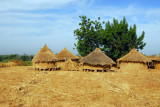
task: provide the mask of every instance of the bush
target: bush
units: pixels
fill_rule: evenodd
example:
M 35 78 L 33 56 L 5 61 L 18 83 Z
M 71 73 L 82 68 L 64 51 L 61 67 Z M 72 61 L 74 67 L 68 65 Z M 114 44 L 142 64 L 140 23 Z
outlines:
M 25 61 L 25 66 L 32 66 L 32 62 L 30 61 Z
M 6 63 L 10 61 L 10 59 L 6 59 L 1 62 Z

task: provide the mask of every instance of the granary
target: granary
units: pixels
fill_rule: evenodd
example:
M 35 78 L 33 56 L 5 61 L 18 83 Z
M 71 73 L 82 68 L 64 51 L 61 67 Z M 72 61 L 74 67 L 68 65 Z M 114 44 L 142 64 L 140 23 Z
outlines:
M 96 48 L 96 49 L 85 57 L 84 57 L 80 60 L 81 66 L 81 71 L 85 71 L 89 72 L 87 71 L 96 72 L 105 72 L 111 68 L 114 64 L 116 64 L 113 60 L 106 55 L 98 48 Z
M 149 66 L 148 67 L 153 69 L 154 67 L 155 69 L 155 60 L 156 56 L 155 55 L 153 56 L 145 56 L 148 58 L 153 62 L 149 63 Z
M 155 69 L 160 69 L 160 55 L 158 56 L 156 56 L 153 60 Z
M 80 58 L 76 56 L 70 52 L 65 48 L 61 51 L 61 52 L 56 55 L 56 56 L 58 59 L 58 61 L 56 63 L 57 67 L 60 68 L 62 67 L 65 62 L 69 59 L 70 59 L 74 62 L 78 63 L 79 59 Z
M 68 59 L 64 64 L 62 67 L 62 70 L 67 71 L 78 71 L 79 69 L 78 63 L 75 62 L 70 59 Z
M 56 64 L 55 64 L 57 60 L 57 59 L 54 53 L 48 48 L 46 44 L 45 45 L 42 49 L 41 47 L 41 49 L 33 59 L 32 61 L 33 65 L 35 68 L 35 70 L 56 70 Z
M 121 58 L 120 57 L 117 61 L 117 66 L 119 66 L 121 71 L 139 71 L 148 70 L 148 66 L 151 62 L 151 60 L 142 54 L 138 52 L 134 47 L 130 52 Z

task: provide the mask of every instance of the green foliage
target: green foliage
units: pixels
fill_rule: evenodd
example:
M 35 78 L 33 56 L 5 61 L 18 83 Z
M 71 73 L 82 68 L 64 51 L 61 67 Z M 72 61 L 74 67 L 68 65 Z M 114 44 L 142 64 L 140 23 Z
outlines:
M 25 66 L 32 66 L 32 61 L 25 61 Z
M 1 56 L 0 57 L 0 62 L 3 60 Z
M 1 62 L 5 63 L 10 61 L 10 59 L 5 59 Z
M 81 56 L 85 56 L 91 52 L 97 47 L 101 48 L 101 50 L 105 52 L 108 56 L 115 60 L 123 56 L 129 52 L 129 51 L 134 48 L 143 50 L 142 49 L 147 44 L 143 42 L 145 32 L 143 31 L 140 37 L 137 37 L 136 31 L 136 27 L 135 23 L 132 28 L 132 26 L 129 27 L 125 17 L 119 23 L 118 20 L 114 18 L 112 23 L 108 22 L 100 22 L 100 18 L 99 16 L 98 21 L 91 21 L 88 17 L 88 20 L 86 16 L 80 16 L 82 22 L 80 24 L 79 22 L 80 28 L 81 29 L 78 29 L 74 30 L 74 36 L 76 36 L 78 41 L 75 45 L 78 51 L 78 52 Z M 103 29 L 102 25 L 105 24 L 105 26 Z
M 34 56 L 32 55 L 25 55 L 25 54 L 21 56 L 16 54 L 13 54 L 9 55 L 0 55 L 0 61 L 4 62 L 8 62 L 12 60 L 18 60 L 27 61 L 31 61 L 32 60 Z
M 80 17 L 82 21 L 82 22 L 78 24 L 82 27 L 80 29 L 76 29 L 74 32 L 74 35 L 77 36 L 78 42 L 79 43 L 75 44 L 76 47 L 78 52 L 81 56 L 85 56 L 89 53 L 93 51 L 96 47 L 100 47 L 100 44 L 101 40 L 99 35 L 101 35 L 101 32 L 102 26 L 100 22 L 99 23 L 100 19 L 99 17 L 97 22 L 97 20 L 95 21 L 91 21 L 88 17 L 88 20 L 86 16 L 80 16 Z
M 143 31 L 141 36 L 138 39 L 136 32 L 136 27 L 135 23 L 132 28 L 132 26 L 129 27 L 127 22 L 124 16 L 123 20 L 120 21 L 120 24 L 117 19 L 113 19 L 113 23 L 109 24 L 111 23 L 108 21 L 105 26 L 105 28 L 102 32 L 102 42 L 103 46 L 102 50 L 109 56 L 113 59 L 115 60 L 123 56 L 129 52 L 130 50 L 134 48 L 139 49 L 143 49 L 143 48 L 146 44 L 147 43 L 143 43 L 144 33 L 145 35 L 144 31 Z
M 18 60 L 19 59 L 19 55 L 15 54 L 10 54 L 12 55 L 0 55 L 0 61 L 5 62 L 7 62 L 11 60 Z
M 20 56 L 20 60 L 25 61 L 31 61 L 33 58 L 32 54 L 31 56 L 30 56 L 23 54 L 25 55 Z

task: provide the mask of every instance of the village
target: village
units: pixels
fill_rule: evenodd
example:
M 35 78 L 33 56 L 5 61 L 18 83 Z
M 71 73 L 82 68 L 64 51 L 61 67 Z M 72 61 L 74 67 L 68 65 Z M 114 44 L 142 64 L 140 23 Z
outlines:
M 56 55 L 48 48 L 46 44 L 45 45 L 42 49 L 41 47 L 41 49 L 33 59 L 32 61 L 35 68 L 35 70 L 42 71 L 42 70 L 47 71 L 45 70 L 52 71 L 56 70 L 71 71 L 77 71 L 96 72 L 102 72 L 113 71 L 116 69 L 114 68 L 120 69 L 120 70 L 125 72 L 126 70 L 127 72 L 134 71 L 139 71 L 139 72 L 143 71 L 147 72 L 150 68 L 155 69 L 160 69 L 160 56 L 158 56 L 154 58 L 152 56 L 152 58 L 145 56 L 141 53 L 138 52 L 135 48 L 131 50 L 128 54 L 121 58 L 117 59 L 117 64 L 110 58 L 106 55 L 98 48 L 97 48 L 92 52 L 85 57 L 78 57 L 74 55 L 65 48 L 59 53 Z
M 158 49 L 160 37 L 160 0 L 91 0 L 0 0 L 0 107 L 160 107 L 160 47 Z
M 149 58 L 145 56 L 134 48 L 127 54 L 124 57 L 120 58 L 115 62 L 101 51 L 98 47 L 92 52 L 85 57 L 78 57 L 69 52 L 66 47 L 60 52 L 56 55 L 50 50 L 46 44 L 45 44 L 35 56 L 32 60 L 33 66 L 24 66 L 15 64 L 15 62 L 8 66 L 4 66 L 0 68 L 0 106 L 4 107 L 11 106 L 25 106 L 29 107 L 50 106 L 87 106 L 117 106 L 153 106 L 158 107 L 160 99 L 160 75 L 158 55 L 155 59 Z
M 116 106 L 116 107 L 121 106 L 153 106 L 158 107 L 160 103 L 160 63 L 160 56 L 146 56 L 134 48 L 128 53 L 115 61 L 102 52 L 100 48 L 97 48 L 86 56 L 84 57 L 79 57 L 71 53 L 66 47 L 57 54 L 55 55 L 51 49 L 45 44 L 33 58 L 32 61 L 32 65 L 28 66 L 24 66 L 24 62 L 20 60 L 15 61 L 13 60 L 9 62 L 5 63 L 0 63 L 0 106 L 4 107 L 11 106 L 21 107 L 22 106 L 32 107 L 47 106 L 85 106 Z

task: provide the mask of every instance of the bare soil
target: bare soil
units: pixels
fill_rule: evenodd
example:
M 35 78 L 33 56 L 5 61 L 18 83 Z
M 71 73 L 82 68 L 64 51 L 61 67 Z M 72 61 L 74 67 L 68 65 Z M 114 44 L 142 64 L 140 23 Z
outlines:
M 49 107 L 53 106 L 60 107 L 84 106 L 101 107 L 131 107 L 135 107 L 141 106 L 139 107 L 147 106 L 160 107 L 160 70 L 152 70 L 144 72 L 139 71 L 137 72 L 121 72 L 118 70 L 114 72 L 92 72 L 70 71 L 42 71 L 40 72 L 36 71 L 31 67 L 19 66 L 13 67 L 0 68 L 0 107 L 9 107 L 7 106 L 16 107 L 39 107 L 43 106 L 43 107 L 47 106 Z

